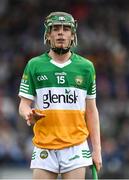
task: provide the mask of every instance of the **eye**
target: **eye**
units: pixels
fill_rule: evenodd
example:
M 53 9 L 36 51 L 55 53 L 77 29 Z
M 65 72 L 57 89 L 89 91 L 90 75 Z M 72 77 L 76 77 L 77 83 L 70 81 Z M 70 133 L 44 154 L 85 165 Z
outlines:
M 64 26 L 64 31 L 71 31 L 71 27 Z
M 51 29 L 54 31 L 58 31 L 59 28 L 55 26 Z

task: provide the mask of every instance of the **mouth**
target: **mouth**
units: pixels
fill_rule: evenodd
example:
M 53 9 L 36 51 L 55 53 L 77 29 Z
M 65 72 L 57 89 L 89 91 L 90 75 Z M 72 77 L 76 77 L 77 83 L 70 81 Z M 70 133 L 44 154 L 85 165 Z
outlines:
M 65 41 L 66 40 L 62 38 L 58 38 L 57 41 L 59 43 L 64 43 Z
M 56 41 L 57 45 L 59 48 L 63 48 L 65 45 L 65 39 L 61 38 L 58 38 Z

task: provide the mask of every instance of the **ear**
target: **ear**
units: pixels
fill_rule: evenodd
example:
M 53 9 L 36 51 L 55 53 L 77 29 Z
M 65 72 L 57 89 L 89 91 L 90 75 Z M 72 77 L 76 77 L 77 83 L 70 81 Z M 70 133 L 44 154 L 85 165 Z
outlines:
M 50 33 L 47 33 L 46 36 L 47 40 L 50 40 Z
M 72 33 L 71 39 L 73 42 L 74 38 L 74 34 Z

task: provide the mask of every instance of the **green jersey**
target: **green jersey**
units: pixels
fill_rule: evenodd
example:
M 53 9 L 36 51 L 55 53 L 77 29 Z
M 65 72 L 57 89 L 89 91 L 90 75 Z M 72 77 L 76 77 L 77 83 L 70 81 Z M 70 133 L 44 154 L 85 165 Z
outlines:
M 74 96 L 78 95 L 78 99 L 81 99 L 80 95 L 76 91 L 80 90 L 80 92 L 84 92 L 83 101 L 84 97 L 89 99 L 97 97 L 96 96 L 95 71 L 93 65 L 90 61 L 76 54 L 72 54 L 70 60 L 65 63 L 61 64 L 56 63 L 56 62 L 49 57 L 47 53 L 46 53 L 42 55 L 34 58 L 29 61 L 24 71 L 24 73 L 21 82 L 19 95 L 27 98 L 30 99 L 34 100 L 35 96 L 37 98 L 37 102 L 40 108 L 42 109 L 47 108 L 54 103 L 58 103 L 59 99 L 57 100 L 58 96 L 55 95 L 54 98 L 53 102 L 51 102 L 52 100 L 52 93 L 50 89 L 61 89 L 65 91 L 66 93 L 64 94 L 69 94 L 70 90 L 70 88 L 74 89 L 74 93 L 72 97 L 67 98 L 70 104 L 72 104 L 72 98 L 76 100 Z M 42 92 L 41 91 L 45 93 L 42 93 L 43 102 L 40 105 L 38 97 L 38 92 Z M 46 101 L 48 101 L 49 105 L 47 105 Z M 46 89 L 48 89 L 48 93 L 47 94 Z
M 64 63 L 58 63 L 51 58 L 47 53 L 31 59 L 26 66 L 21 82 L 20 87 L 19 96 L 34 100 L 40 110 L 44 110 L 47 114 L 46 116 L 48 127 L 45 123 L 45 119 L 36 123 L 34 128 L 35 136 L 33 140 L 34 144 L 40 147 L 52 149 L 59 149 L 63 147 L 67 147 L 72 145 L 81 143 L 88 135 L 88 131 L 86 127 L 85 120 L 85 113 L 86 102 L 85 104 L 86 99 L 92 99 L 96 98 L 96 93 L 95 72 L 93 64 L 88 60 L 74 53 L 73 53 L 68 61 Z M 76 132 L 76 136 L 70 140 L 71 131 Z M 39 135 L 39 131 L 42 132 L 42 139 Z M 65 127 L 67 124 L 69 128 L 68 132 Z M 51 136 L 49 132 L 53 132 L 52 135 Z M 64 144 L 59 142 L 62 141 L 65 145 L 61 145 Z M 42 125 L 42 131 L 41 128 L 41 123 Z M 53 131 L 52 126 L 55 131 Z M 38 142 L 40 138 L 40 143 Z M 56 139 L 61 139 L 59 141 Z M 75 129 L 72 127 L 75 126 Z

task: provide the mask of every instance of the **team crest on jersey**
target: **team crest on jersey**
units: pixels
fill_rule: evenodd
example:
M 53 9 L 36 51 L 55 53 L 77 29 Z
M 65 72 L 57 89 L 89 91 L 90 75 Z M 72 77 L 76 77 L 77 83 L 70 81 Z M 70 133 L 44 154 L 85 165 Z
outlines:
M 45 150 L 43 150 L 40 154 L 40 158 L 42 159 L 46 159 L 48 156 L 48 152 Z
M 83 82 L 83 77 L 81 76 L 76 76 L 75 81 L 77 85 L 81 85 Z

